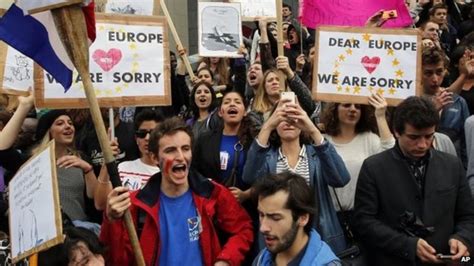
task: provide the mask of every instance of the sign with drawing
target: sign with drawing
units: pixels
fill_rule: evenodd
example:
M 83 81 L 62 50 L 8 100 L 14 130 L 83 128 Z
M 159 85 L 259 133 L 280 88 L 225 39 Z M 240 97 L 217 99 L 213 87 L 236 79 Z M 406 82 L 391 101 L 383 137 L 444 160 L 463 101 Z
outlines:
M 199 56 L 210 57 L 241 57 L 243 56 L 237 53 L 242 42 L 242 36 L 240 14 L 240 4 L 236 3 L 226 3 L 204 2 L 200 2 L 198 8 L 199 12 L 198 21 L 199 51 Z
M 159 7 L 159 0 L 108 0 L 105 6 L 105 12 L 108 13 L 124 14 L 139 15 L 146 15 L 150 16 L 153 15 L 157 15 Z
M 24 55 L 15 49 L 0 41 L 0 92 L 12 94 L 16 94 L 20 95 L 26 93 L 30 87 L 33 88 L 33 61 L 28 57 Z
M 276 12 L 276 0 L 231 0 L 228 2 L 235 3 L 241 3 L 241 12 L 243 21 L 255 21 L 259 17 L 265 17 L 271 20 L 271 19 L 276 20 L 277 13 Z
M 316 46 L 318 50 L 316 54 L 313 76 L 313 96 L 316 100 L 340 102 L 349 102 L 367 104 L 367 98 L 372 93 L 379 93 L 385 97 L 389 105 L 396 105 L 407 97 L 421 94 L 421 62 L 420 37 L 416 30 L 408 29 L 351 28 L 347 27 L 320 27 L 317 31 Z
M 103 107 L 142 106 L 171 105 L 169 53 L 166 20 L 161 17 L 103 14 L 97 14 L 97 40 L 90 46 L 89 53 L 90 74 L 99 103 Z M 35 95 L 37 107 L 44 108 L 87 108 L 88 106 L 80 76 L 74 73 L 73 78 L 73 86 L 65 93 L 62 86 L 49 74 L 43 71 L 38 67 L 35 71 Z
M 35 155 L 21 167 L 9 184 L 9 215 L 12 258 L 14 263 L 33 254 L 49 248 L 63 242 L 62 227 L 62 221 L 59 200 L 58 184 L 56 172 L 54 141 L 51 141 L 47 147 Z

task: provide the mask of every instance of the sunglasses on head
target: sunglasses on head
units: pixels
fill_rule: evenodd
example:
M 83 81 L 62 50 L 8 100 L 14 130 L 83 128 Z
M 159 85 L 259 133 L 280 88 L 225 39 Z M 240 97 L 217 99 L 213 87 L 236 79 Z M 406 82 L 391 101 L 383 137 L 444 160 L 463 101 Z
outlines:
M 146 134 L 150 134 L 152 131 L 153 130 L 140 129 L 135 132 L 136 137 L 140 138 L 144 138 L 148 135 Z

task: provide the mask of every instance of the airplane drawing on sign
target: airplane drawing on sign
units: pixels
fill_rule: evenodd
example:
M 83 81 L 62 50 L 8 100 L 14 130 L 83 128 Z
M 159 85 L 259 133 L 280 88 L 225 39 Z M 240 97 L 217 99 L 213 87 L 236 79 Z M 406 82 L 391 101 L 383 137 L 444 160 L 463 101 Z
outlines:
M 214 33 L 209 34 L 208 38 L 214 39 L 216 42 L 223 43 L 227 45 L 231 46 L 237 49 L 236 42 L 232 36 L 230 35 L 232 34 L 224 33 L 218 29 L 218 25 L 213 28 L 213 31 Z

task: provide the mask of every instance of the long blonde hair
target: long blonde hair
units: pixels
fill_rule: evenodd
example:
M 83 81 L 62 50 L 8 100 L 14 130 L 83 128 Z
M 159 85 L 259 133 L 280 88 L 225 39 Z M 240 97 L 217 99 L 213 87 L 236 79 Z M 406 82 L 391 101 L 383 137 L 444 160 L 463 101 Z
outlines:
M 216 68 L 215 72 L 213 73 L 214 77 L 214 84 L 219 85 L 225 85 L 229 84 L 229 66 L 228 59 L 226 58 L 220 58 L 219 56 L 219 61 Z M 212 72 L 210 57 L 203 57 L 202 60 Z
M 252 105 L 252 110 L 257 112 L 264 113 L 268 112 L 272 109 L 274 104 L 271 102 L 266 91 L 265 87 L 267 76 L 271 73 L 278 75 L 278 71 L 274 69 L 270 69 L 265 72 L 262 80 L 256 92 Z

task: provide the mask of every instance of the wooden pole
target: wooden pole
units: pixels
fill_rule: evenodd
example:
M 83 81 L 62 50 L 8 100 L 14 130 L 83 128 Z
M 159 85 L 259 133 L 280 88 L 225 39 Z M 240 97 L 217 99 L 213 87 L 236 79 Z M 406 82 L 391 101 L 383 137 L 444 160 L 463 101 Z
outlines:
M 82 80 L 86 96 L 89 104 L 91 115 L 103 154 L 106 165 L 114 164 L 115 160 L 109 142 L 100 110 L 93 87 L 89 72 L 89 50 L 84 15 L 79 5 L 72 5 L 70 6 L 54 9 L 53 8 L 52 13 L 59 33 L 62 41 Z M 129 209 L 124 214 L 124 219 L 128 232 L 137 265 L 145 266 L 143 255 L 140 246 Z M 120 185 L 120 180 L 115 180 L 111 173 L 111 181 L 114 186 Z
M 169 13 L 166 5 L 164 1 L 165 0 L 160 0 L 161 8 L 166 18 L 170 29 L 174 39 L 177 45 L 177 49 L 180 50 L 184 49 L 180 39 L 173 22 Z M 189 74 L 192 81 L 195 77 L 195 76 L 188 58 L 186 53 L 182 57 L 182 59 Z
M 284 50 L 283 45 L 284 41 L 283 36 L 283 32 L 282 7 L 282 0 L 276 0 L 277 21 L 277 44 L 278 56 L 284 56 Z M 278 74 L 280 85 L 280 90 L 285 92 L 286 88 L 285 84 L 286 76 L 281 70 L 280 70 L 279 69 Z

